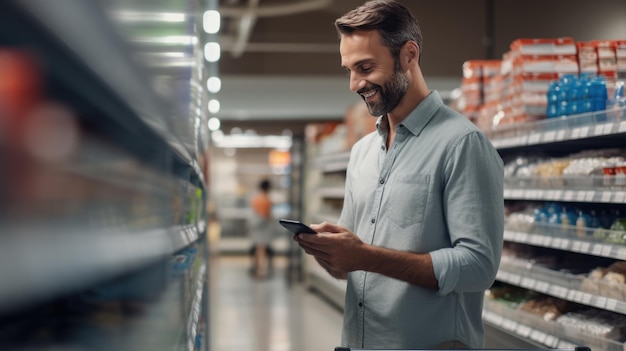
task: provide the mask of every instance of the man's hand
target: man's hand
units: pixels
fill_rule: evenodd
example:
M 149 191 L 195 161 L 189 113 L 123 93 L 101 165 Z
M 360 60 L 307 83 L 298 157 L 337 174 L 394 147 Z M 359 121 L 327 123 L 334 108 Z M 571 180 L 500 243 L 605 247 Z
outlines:
M 429 253 L 420 253 L 394 250 L 364 243 L 357 235 L 340 226 L 324 222 L 320 224 L 310 226 L 319 234 L 298 234 L 293 237 L 307 254 L 314 256 L 321 266 L 333 276 L 339 278 L 347 277 L 347 273 L 359 270 L 382 274 L 389 277 L 434 290 L 438 290 L 438 282 L 435 276 L 432 259 Z
M 365 256 L 366 245 L 356 235 L 345 228 L 331 223 L 324 222 L 316 225 L 311 225 L 311 228 L 319 232 L 316 234 L 302 234 L 294 235 L 294 240 L 297 241 L 307 254 L 314 256 L 318 263 L 334 277 L 345 279 L 348 273 L 362 268 L 362 260 Z
M 345 228 L 337 225 L 324 222 L 320 224 L 310 226 L 319 234 L 302 234 L 294 235 L 294 238 L 304 250 L 308 254 L 312 255 L 332 276 L 340 278 L 346 277 L 349 272 L 360 270 L 381 274 L 419 286 L 431 289 L 438 290 L 438 282 L 435 276 L 432 259 L 429 253 L 420 253 L 394 250 L 378 246 L 369 245 L 360 240 L 358 236 Z

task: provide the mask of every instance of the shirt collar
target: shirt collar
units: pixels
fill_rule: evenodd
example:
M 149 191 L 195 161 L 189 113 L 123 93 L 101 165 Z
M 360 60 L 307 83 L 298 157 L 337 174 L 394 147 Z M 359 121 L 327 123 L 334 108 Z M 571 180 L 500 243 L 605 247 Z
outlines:
M 434 115 L 437 110 L 443 105 L 442 99 L 437 91 L 431 91 L 427 97 L 421 102 L 418 105 L 401 123 L 406 129 L 414 135 L 418 136 Z M 388 122 L 385 115 L 378 117 L 376 125 L 379 135 L 384 135 L 388 129 Z

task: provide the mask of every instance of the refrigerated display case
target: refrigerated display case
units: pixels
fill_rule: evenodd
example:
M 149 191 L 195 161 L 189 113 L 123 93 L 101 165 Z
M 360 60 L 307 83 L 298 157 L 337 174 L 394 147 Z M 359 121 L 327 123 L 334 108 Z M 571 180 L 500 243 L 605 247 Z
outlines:
M 168 349 L 207 350 L 208 331 L 206 210 L 204 206 L 209 195 L 205 180 L 207 139 L 198 126 L 206 118 L 200 108 L 205 97 L 197 84 L 203 73 L 203 61 L 198 42 L 184 47 L 191 58 L 190 64 L 174 69 L 151 66 L 136 53 L 143 50 L 126 36 L 131 26 L 114 20 L 124 2 L 19 0 L 0 3 L 0 289 L 0 348 L 9 350 L 66 349 L 106 350 Z M 190 16 L 176 28 L 193 38 L 196 17 Z M 195 1 L 180 1 L 183 13 L 193 13 Z M 157 3 L 134 1 L 128 4 L 135 11 Z M 165 80 L 173 86 L 164 92 L 157 83 Z

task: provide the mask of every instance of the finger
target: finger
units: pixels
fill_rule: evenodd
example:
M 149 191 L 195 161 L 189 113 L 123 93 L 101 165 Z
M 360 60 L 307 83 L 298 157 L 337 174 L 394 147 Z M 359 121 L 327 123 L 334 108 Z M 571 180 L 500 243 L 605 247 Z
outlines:
M 311 225 L 311 228 L 319 232 L 336 233 L 343 231 L 343 229 L 341 226 L 331 223 L 327 222 L 323 222 L 319 224 L 315 224 Z
M 315 246 L 311 246 L 304 244 L 305 245 L 301 245 L 302 249 L 308 254 L 316 257 L 317 258 L 326 258 L 329 256 L 327 252 L 323 250 L 321 250 L 317 247 Z
M 324 232 L 326 233 L 310 234 L 298 234 L 298 239 L 296 240 L 300 243 L 308 243 L 311 245 L 326 246 L 331 245 L 335 245 L 337 241 L 336 242 L 335 234 Z
M 317 242 L 317 239 L 320 234 L 306 234 L 298 233 L 300 234 L 296 234 L 298 242 L 308 242 L 312 243 Z

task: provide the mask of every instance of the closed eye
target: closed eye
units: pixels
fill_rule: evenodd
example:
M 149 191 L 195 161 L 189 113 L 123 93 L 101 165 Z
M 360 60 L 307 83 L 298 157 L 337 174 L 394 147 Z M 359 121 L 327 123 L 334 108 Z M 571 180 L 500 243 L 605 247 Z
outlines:
M 368 73 L 372 71 L 373 67 L 374 66 L 363 66 L 359 68 L 359 71 L 362 73 Z

